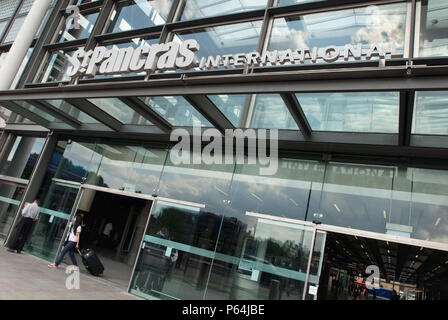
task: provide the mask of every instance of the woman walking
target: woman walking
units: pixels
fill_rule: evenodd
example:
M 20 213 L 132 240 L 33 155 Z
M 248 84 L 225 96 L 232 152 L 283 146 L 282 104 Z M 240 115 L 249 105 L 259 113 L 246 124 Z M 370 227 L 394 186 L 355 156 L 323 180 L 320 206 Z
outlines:
M 80 236 L 82 228 L 82 214 L 76 216 L 71 229 L 69 233 L 68 239 L 67 239 L 61 252 L 54 264 L 47 265 L 51 268 L 57 268 L 61 263 L 66 253 L 68 252 L 72 261 L 75 270 L 77 270 L 77 262 L 75 256 L 75 249 L 79 249 L 79 244 Z

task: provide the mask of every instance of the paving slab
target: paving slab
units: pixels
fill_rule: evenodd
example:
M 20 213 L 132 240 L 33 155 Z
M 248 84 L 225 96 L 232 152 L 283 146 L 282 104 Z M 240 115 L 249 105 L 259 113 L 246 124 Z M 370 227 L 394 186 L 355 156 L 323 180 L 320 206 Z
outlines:
M 126 292 L 126 289 L 118 286 L 106 280 L 88 274 L 82 271 L 79 274 L 79 289 L 67 289 L 66 282 L 69 277 L 73 278 L 73 273 L 66 274 L 66 265 L 62 264 L 58 269 L 52 269 L 48 268 L 48 262 L 37 257 L 24 253 L 19 254 L 8 252 L 5 247 L 0 247 L 0 300 L 141 300 L 140 298 Z M 73 285 L 74 281 L 68 281 Z

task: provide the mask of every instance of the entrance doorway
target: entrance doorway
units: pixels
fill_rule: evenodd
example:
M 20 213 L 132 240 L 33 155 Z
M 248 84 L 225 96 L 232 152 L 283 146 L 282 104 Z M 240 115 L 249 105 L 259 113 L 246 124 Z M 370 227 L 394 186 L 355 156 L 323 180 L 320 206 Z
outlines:
M 327 300 L 369 300 L 373 299 L 384 300 L 398 299 L 403 300 L 436 300 L 448 298 L 448 252 L 439 250 L 387 241 L 331 232 L 327 232 L 323 267 L 319 284 L 318 299 Z
M 80 248 L 90 248 L 94 250 L 104 266 L 103 278 L 116 284 L 123 288 L 127 288 L 131 277 L 135 261 L 139 251 L 140 244 L 146 225 L 152 202 L 151 200 L 137 198 L 129 196 L 99 191 L 92 189 L 84 189 L 77 209 L 77 213 L 84 213 L 83 225 L 83 229 L 80 240 Z M 68 257 L 66 257 L 66 261 L 70 264 Z M 85 266 L 81 266 L 81 271 L 84 267 Z

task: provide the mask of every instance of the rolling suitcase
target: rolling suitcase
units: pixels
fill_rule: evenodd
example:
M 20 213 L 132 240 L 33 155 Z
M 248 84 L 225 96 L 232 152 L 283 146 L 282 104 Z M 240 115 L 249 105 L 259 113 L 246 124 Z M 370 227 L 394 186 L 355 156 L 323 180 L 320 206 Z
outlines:
M 83 252 L 78 251 L 81 256 L 83 264 L 84 264 L 86 268 L 92 275 L 97 276 L 101 275 L 104 271 L 104 267 L 99 259 L 95 253 L 92 249 L 85 249 L 81 251 Z

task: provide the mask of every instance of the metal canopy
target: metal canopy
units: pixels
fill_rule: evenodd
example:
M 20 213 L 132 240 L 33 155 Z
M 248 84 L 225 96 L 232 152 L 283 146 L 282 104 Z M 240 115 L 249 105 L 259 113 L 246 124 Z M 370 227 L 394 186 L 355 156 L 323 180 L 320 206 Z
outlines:
M 232 75 L 228 76 L 173 79 L 146 81 L 100 83 L 21 89 L 0 92 L 0 104 L 7 108 L 44 127 L 59 133 L 101 137 L 130 138 L 169 142 L 169 134 L 174 127 L 167 114 L 160 112 L 140 99 L 144 97 L 178 97 L 182 98 L 220 132 L 235 128 L 219 107 L 207 95 L 224 94 L 222 95 L 243 94 L 262 96 L 267 93 L 277 95 L 286 106 L 290 117 L 294 120 L 300 130 L 287 130 L 280 127 L 269 127 L 279 129 L 279 148 L 290 150 L 384 155 L 441 158 L 448 159 L 448 135 L 433 135 L 411 134 L 416 90 L 423 91 L 448 90 L 448 76 L 417 77 L 405 78 L 401 77 L 361 79 L 290 80 L 290 73 L 286 76 L 269 75 L 271 81 L 267 82 L 266 77 L 259 74 L 244 77 Z M 357 92 L 367 93 L 388 92 L 395 92 L 397 96 L 397 131 L 380 132 L 374 131 L 367 132 L 318 131 L 314 130 L 303 104 L 296 94 L 329 93 L 354 93 Z M 116 98 L 138 116 L 154 125 L 138 125 L 120 122 L 108 109 L 101 109 L 92 102 L 91 98 Z M 46 102 L 53 100 L 64 100 L 78 110 L 97 120 L 100 123 L 85 123 Z M 51 122 L 17 104 L 13 101 L 24 101 L 57 119 L 59 122 Z M 245 113 L 238 123 L 253 123 L 254 107 L 248 98 L 244 110 L 253 110 Z

